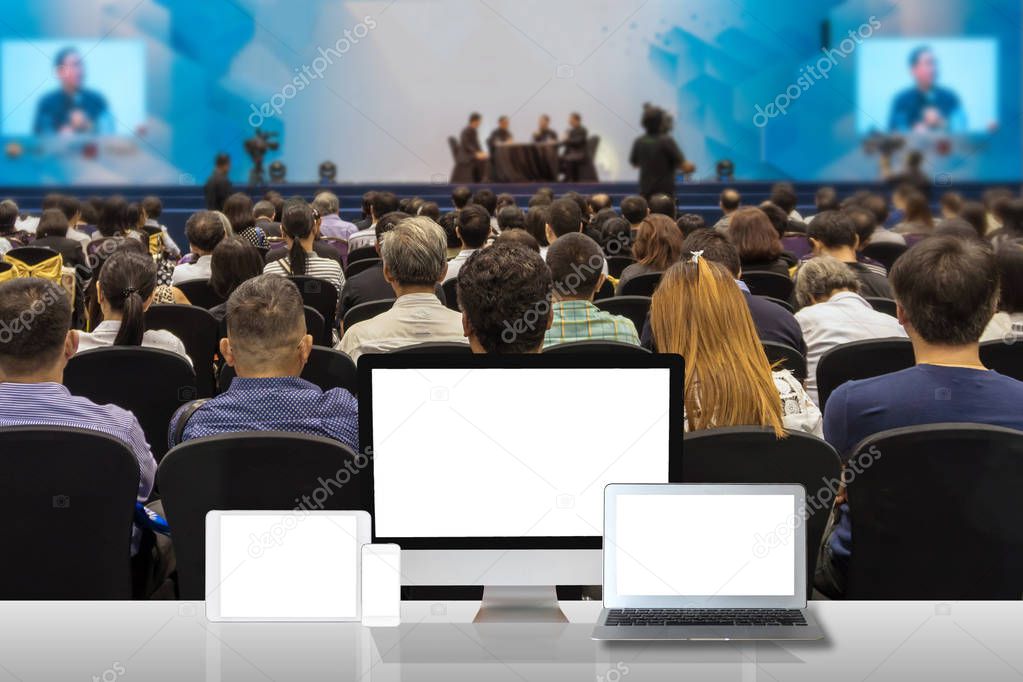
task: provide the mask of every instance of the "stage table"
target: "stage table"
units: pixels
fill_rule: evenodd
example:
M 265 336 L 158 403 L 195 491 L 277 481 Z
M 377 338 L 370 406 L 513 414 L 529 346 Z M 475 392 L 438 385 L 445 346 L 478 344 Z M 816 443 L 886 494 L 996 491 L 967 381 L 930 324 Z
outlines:
M 558 178 L 559 168 L 558 143 L 514 143 L 497 145 L 494 149 L 493 158 L 493 181 L 501 183 L 556 182 Z

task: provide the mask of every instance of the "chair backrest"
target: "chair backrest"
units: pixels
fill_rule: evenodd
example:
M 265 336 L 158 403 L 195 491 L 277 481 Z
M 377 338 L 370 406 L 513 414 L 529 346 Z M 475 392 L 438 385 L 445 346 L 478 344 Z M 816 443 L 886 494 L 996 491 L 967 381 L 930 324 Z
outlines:
M 197 397 L 212 397 L 214 390 L 214 378 L 213 365 L 214 355 L 218 353 L 220 336 L 220 326 L 218 320 L 205 309 L 194 305 L 163 304 L 151 306 L 145 315 L 146 329 L 166 330 L 172 333 L 182 341 L 191 360 L 196 374 Z
M 382 299 L 380 300 L 370 301 L 356 305 L 346 311 L 343 320 L 343 329 L 348 329 L 359 322 L 370 319 L 380 314 L 389 310 L 393 305 L 396 299 Z
M 347 354 L 329 347 L 313 346 L 310 355 L 300 377 L 326 390 L 337 388 L 344 388 L 354 395 L 357 393 L 358 383 L 356 365 Z M 218 379 L 218 389 L 221 393 L 227 390 L 236 375 L 234 368 L 225 364 L 221 369 Z
M 173 352 L 145 347 L 112 346 L 84 351 L 73 356 L 68 362 L 64 372 L 64 384 L 72 394 L 82 396 L 101 404 L 114 404 L 133 413 L 140 423 L 155 458 L 159 461 L 167 450 L 167 431 L 174 412 L 184 403 L 195 399 L 197 395 L 195 371 L 184 358 Z
M 776 363 L 780 363 L 779 368 L 788 370 L 802 383 L 807 377 L 807 365 L 805 357 L 797 350 L 783 343 L 764 340 L 762 345 L 769 362 L 773 367 Z
M 742 426 L 698 431 L 685 434 L 682 453 L 673 453 L 669 460 L 669 481 L 676 483 L 802 484 L 806 490 L 806 517 L 804 521 L 807 537 L 807 560 L 808 596 L 813 579 L 817 555 L 840 482 L 841 464 L 839 456 L 827 442 L 806 433 L 791 431 L 785 439 L 777 439 L 772 429 L 758 426 Z
M 636 262 L 632 257 L 624 256 L 610 256 L 607 258 L 608 274 L 613 277 L 619 280 L 625 268 Z
M 747 284 L 751 294 L 785 300 L 789 300 L 793 291 L 794 283 L 788 276 L 773 272 L 763 271 L 742 271 L 741 279 Z
M 459 144 L 457 140 L 454 136 L 449 136 L 447 139 L 452 158 L 455 163 L 458 163 L 460 160 L 459 148 Z
M 992 369 L 1004 375 L 1023 381 L 1023 338 L 1013 338 L 1012 343 L 997 340 L 983 343 L 980 347 L 980 358 L 985 367 Z
M 587 140 L 587 156 L 589 160 L 595 160 L 601 139 L 599 135 L 590 135 Z
M 870 242 L 862 251 L 863 255 L 879 262 L 888 270 L 890 271 L 895 261 L 907 250 L 908 246 L 895 242 Z
M 756 297 L 768 301 L 777 305 L 783 308 L 790 313 L 794 312 L 793 306 L 786 300 L 775 298 L 768 296 L 758 296 Z
M 224 302 L 224 299 L 215 293 L 208 280 L 200 279 L 183 281 L 179 284 L 175 285 L 187 298 L 191 304 L 208 310 Z
M 892 299 L 876 297 L 866 297 L 865 299 L 872 307 L 876 311 L 887 314 L 893 317 L 897 317 L 896 306 L 896 302 Z
M 308 305 L 304 305 L 304 311 L 307 333 L 312 336 L 316 340 L 321 343 L 329 338 L 325 334 L 326 328 L 323 316 L 318 310 Z
M 657 272 L 639 275 L 628 280 L 622 285 L 619 295 L 624 296 L 640 296 L 651 297 L 659 285 L 663 273 Z
M 600 299 L 594 301 L 595 306 L 609 313 L 626 317 L 632 321 L 638 334 L 642 332 L 650 307 L 652 299 L 648 296 L 627 296 L 623 295 Z
M 380 257 L 374 246 L 364 246 L 352 250 L 348 255 L 347 263 L 349 267 L 355 262 L 365 259 L 375 259 Z
M 349 263 L 345 273 L 346 277 L 351 277 L 371 268 L 382 264 L 382 259 L 378 258 L 364 258 L 359 260 Z
M 784 250 L 792 254 L 798 260 L 812 253 L 812 247 L 807 236 L 802 234 L 794 234 L 782 237 L 781 241 Z
M 395 353 L 436 354 L 472 354 L 472 351 L 468 343 L 446 342 L 429 342 L 401 347 L 390 352 Z
M 860 443 L 848 463 L 846 478 L 852 530 L 852 542 L 845 597 L 850 599 L 1019 600 L 1023 594 L 1023 524 L 1019 524 L 1018 495 L 1023 483 L 1023 432 L 987 425 L 953 423 L 922 425 L 881 432 Z
M 307 276 L 296 276 L 289 277 L 298 287 L 303 299 L 303 303 L 313 308 L 320 313 L 324 320 L 324 335 L 317 342 L 328 345 L 332 344 L 332 331 L 335 325 L 339 293 L 334 284 L 326 280 Z
M 650 354 L 649 350 L 638 345 L 609 341 L 579 341 L 554 345 L 544 349 L 542 353 L 594 353 L 617 354 Z
M 131 549 L 132 524 L 140 476 L 137 462 L 128 446 L 113 437 L 97 431 L 57 426 L 21 426 L 0 429 L 0 512 L 7 521 L 0 532 L 4 557 L 0 565 L 0 600 L 128 599 L 132 598 Z
M 336 441 L 316 436 L 273 432 L 241 432 L 190 440 L 173 448 L 158 469 L 157 478 L 175 549 L 181 599 L 200 600 L 205 598 L 205 516 L 209 510 L 293 510 L 297 509 L 370 510 L 370 486 L 369 457 L 356 454 Z M 303 497 L 312 501 L 308 507 L 302 507 Z
M 900 338 L 861 340 L 839 345 L 823 353 L 817 365 L 817 381 L 819 406 L 822 413 L 832 392 L 847 381 L 865 379 L 890 373 L 911 367 L 915 364 L 915 357 L 911 342 L 907 339 Z
M 457 295 L 457 277 L 454 277 L 443 282 L 442 288 L 445 298 L 445 304 L 447 308 L 456 311 L 460 311 Z

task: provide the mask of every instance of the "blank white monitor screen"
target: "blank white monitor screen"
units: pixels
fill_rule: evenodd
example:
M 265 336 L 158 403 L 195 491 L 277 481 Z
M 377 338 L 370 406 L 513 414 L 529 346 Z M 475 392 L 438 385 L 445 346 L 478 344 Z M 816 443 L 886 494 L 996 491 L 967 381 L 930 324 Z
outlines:
M 792 495 L 704 495 L 692 494 L 670 495 L 642 495 L 620 494 L 616 502 L 616 535 L 614 551 L 617 564 L 616 587 L 619 596 L 791 596 L 794 592 L 796 563 L 796 544 L 793 538 L 795 501 Z
M 376 538 L 475 538 L 590 537 L 603 535 L 603 488 L 608 482 L 637 483 L 668 482 L 670 369 L 664 368 L 476 368 L 450 369 L 373 369 L 372 412 Z

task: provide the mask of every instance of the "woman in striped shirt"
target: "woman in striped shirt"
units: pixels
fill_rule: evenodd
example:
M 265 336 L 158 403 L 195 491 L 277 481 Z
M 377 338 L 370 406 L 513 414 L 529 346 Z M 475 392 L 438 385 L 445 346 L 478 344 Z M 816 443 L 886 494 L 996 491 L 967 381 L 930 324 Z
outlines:
M 285 257 L 268 263 L 264 269 L 264 273 L 288 276 L 307 276 L 327 281 L 335 286 L 339 295 L 343 288 L 345 280 L 340 264 L 335 260 L 319 256 L 312 247 L 317 235 L 319 217 L 311 207 L 304 202 L 296 201 L 288 204 L 284 209 L 281 224 L 282 231 L 289 250 Z

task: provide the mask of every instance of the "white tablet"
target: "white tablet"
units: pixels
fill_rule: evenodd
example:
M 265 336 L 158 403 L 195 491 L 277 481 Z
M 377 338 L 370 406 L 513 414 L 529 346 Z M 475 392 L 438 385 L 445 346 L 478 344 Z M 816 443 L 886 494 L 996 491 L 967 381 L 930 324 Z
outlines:
M 212 621 L 360 621 L 360 602 L 361 546 L 371 542 L 370 515 L 364 511 L 299 511 L 209 511 L 206 518 L 206 567 L 205 586 L 207 618 Z

